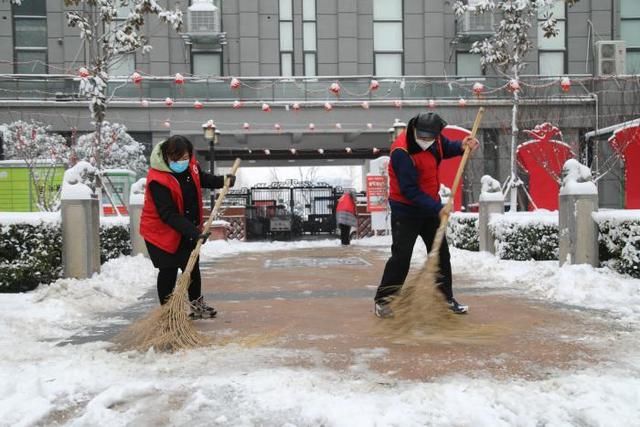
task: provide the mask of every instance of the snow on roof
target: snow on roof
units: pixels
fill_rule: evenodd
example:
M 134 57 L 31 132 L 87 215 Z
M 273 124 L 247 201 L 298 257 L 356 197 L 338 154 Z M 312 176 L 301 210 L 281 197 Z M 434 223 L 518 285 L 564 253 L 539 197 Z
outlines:
M 631 126 L 636 126 L 640 125 L 640 118 L 621 123 L 615 125 L 600 129 L 588 132 L 585 135 L 585 140 L 588 140 L 592 138 L 613 132 L 620 128 L 623 128 Z

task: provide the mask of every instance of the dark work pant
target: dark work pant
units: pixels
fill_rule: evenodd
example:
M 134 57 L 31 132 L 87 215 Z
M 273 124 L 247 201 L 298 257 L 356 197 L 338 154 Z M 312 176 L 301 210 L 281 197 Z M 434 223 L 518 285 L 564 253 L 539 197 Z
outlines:
M 439 223 L 439 217 L 412 218 L 408 217 L 396 217 L 392 216 L 391 223 L 392 229 L 392 254 L 386 264 L 381 282 L 375 297 L 375 301 L 379 302 L 399 292 L 409 271 L 413 248 L 417 237 L 420 236 L 430 252 Z M 448 245 L 445 237 L 440 248 L 439 263 L 440 274 L 437 280 L 438 287 L 447 299 L 453 298 L 452 285 L 452 275 Z
M 341 242 L 342 245 L 349 245 L 350 243 L 350 238 L 351 226 L 342 224 L 339 225 L 340 230 Z
M 157 288 L 159 300 L 161 304 L 165 304 L 173 291 L 176 284 L 178 268 L 174 267 L 175 268 L 160 268 L 157 280 Z M 188 290 L 189 300 L 193 301 L 197 299 L 201 296 L 201 277 L 198 259 L 191 274 L 191 283 Z M 183 272 L 186 267 L 186 264 L 180 268 Z

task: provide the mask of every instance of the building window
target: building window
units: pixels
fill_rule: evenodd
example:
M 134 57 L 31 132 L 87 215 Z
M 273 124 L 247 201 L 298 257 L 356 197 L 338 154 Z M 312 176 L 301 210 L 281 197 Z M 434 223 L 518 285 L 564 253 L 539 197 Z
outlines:
M 117 77 L 129 77 L 135 70 L 136 65 L 135 56 L 135 52 L 126 52 L 115 55 L 113 59 L 108 66 L 108 72 L 110 76 Z M 131 12 L 131 5 L 123 6 L 121 5 L 117 7 L 117 16 L 112 23 L 112 37 L 115 37 L 115 33 L 120 25 L 121 26 Z
M 279 0 L 279 14 L 280 60 L 281 76 L 293 76 L 293 23 L 293 4 L 292 0 Z
M 192 51 L 191 65 L 192 67 L 191 73 L 195 76 L 212 76 L 216 77 L 222 75 L 222 56 L 220 52 L 204 52 Z
M 539 74 L 547 76 L 558 76 L 566 73 L 566 44 L 567 40 L 566 25 L 566 5 L 564 0 L 557 0 L 550 7 L 542 8 L 538 11 L 538 32 Z M 550 13 L 557 20 L 556 27 L 559 33 L 555 37 L 545 38 L 541 25 Z
M 374 74 L 381 76 L 398 76 L 403 75 L 403 8 L 402 0 L 374 0 L 373 5 L 374 62 Z
M 625 42 L 627 51 L 626 60 L 626 74 L 640 74 L 640 2 L 637 0 L 621 0 L 621 8 L 620 12 L 621 16 L 620 36 Z
M 13 5 L 12 7 L 14 30 L 14 72 L 20 74 L 45 74 L 48 72 L 47 59 L 47 29 L 46 0 L 33 0 L 22 2 L 21 6 Z
M 481 55 L 467 52 L 456 52 L 456 72 L 457 76 L 461 76 L 465 77 L 470 76 L 479 76 L 483 75 L 481 63 Z
M 303 43 L 304 65 L 304 76 L 317 76 L 317 45 L 316 41 L 317 37 L 316 8 L 316 0 L 303 0 Z

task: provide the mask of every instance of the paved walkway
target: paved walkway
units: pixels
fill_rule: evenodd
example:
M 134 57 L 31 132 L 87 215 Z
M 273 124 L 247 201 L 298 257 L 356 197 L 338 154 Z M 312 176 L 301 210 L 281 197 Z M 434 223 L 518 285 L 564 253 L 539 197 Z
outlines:
M 246 345 L 308 350 L 317 350 L 320 356 L 309 362 L 309 358 L 301 358 L 300 364 L 352 371 L 366 367 L 398 378 L 427 379 L 449 374 L 482 375 L 488 373 L 500 377 L 542 378 L 552 370 L 591 363 L 605 356 L 597 349 L 588 347 L 589 337 L 604 333 L 605 326 L 593 320 L 590 313 L 560 306 L 531 301 L 507 290 L 478 287 L 471 277 L 454 276 L 454 287 L 458 298 L 471 307 L 469 315 L 455 317 L 457 332 L 472 331 L 463 339 L 449 340 L 445 334 L 435 334 L 432 339 L 408 343 L 398 343 L 381 333 L 380 321 L 372 313 L 372 301 L 387 255 L 381 248 L 352 246 L 264 253 L 244 254 L 202 263 L 204 296 L 220 311 L 217 319 L 197 321 L 198 326 L 202 331 L 215 336 L 221 343 L 236 342 Z M 493 331 L 481 340 L 475 339 L 473 331 Z

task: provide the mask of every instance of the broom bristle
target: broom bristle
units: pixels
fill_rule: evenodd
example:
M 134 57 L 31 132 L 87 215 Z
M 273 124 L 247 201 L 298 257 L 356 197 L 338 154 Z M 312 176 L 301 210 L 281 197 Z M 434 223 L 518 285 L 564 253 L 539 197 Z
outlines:
M 156 351 L 170 352 L 202 346 L 210 344 L 210 339 L 197 331 L 192 321 L 188 318 L 187 311 L 189 305 L 187 297 L 187 292 L 190 276 L 182 274 L 178 280 L 176 286 L 167 303 L 158 307 L 131 325 L 127 329 L 117 336 L 115 340 L 120 350 L 136 350 L 145 351 L 153 347 Z

